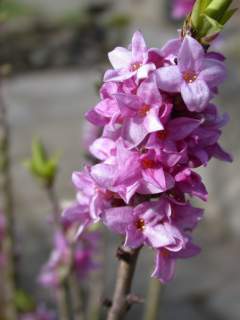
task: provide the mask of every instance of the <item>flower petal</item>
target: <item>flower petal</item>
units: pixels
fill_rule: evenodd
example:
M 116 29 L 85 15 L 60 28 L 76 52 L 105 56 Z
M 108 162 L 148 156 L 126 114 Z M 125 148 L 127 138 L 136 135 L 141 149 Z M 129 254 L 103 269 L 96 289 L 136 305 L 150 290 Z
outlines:
M 158 87 L 162 90 L 168 92 L 179 92 L 181 83 L 182 83 L 182 75 L 180 71 L 179 70 L 178 66 L 169 66 L 165 67 L 159 68 L 156 72 Z
M 131 78 L 132 76 L 136 74 L 136 71 L 133 72 L 128 70 L 129 69 L 125 68 L 123 69 L 119 69 L 115 70 L 111 69 L 106 71 L 104 75 L 104 82 L 116 81 L 120 81 L 120 82 Z
M 98 138 L 90 145 L 89 149 L 92 155 L 98 159 L 101 160 L 105 160 L 111 156 L 116 148 L 116 145 L 114 141 L 110 139 L 104 138 Z
M 137 93 L 137 94 L 144 102 L 145 103 L 149 105 L 156 104 L 160 106 L 162 102 L 162 98 L 158 88 L 157 86 L 156 77 L 150 76 L 150 77 L 143 81 L 138 88 Z
M 156 68 L 154 64 L 152 63 L 147 63 L 149 64 L 145 64 L 140 67 L 137 71 L 137 80 L 139 80 L 147 78 L 150 72 L 155 70 Z
M 204 50 L 202 46 L 198 41 L 193 38 L 189 36 L 185 36 L 178 54 L 178 65 L 181 71 L 181 72 L 188 71 L 194 71 L 199 64 L 201 64 L 201 61 L 204 57 Z
M 147 51 L 147 47 L 145 41 L 141 32 L 140 31 L 136 31 L 133 35 L 132 40 L 132 60 L 135 62 L 144 62 L 144 59 Z
M 156 254 L 156 257 L 155 268 L 152 274 L 152 277 L 155 277 L 159 279 L 162 283 L 166 283 L 170 281 L 173 277 L 175 272 L 175 266 L 176 264 L 175 259 L 174 259 L 164 251 L 158 250 Z
M 196 119 L 184 117 L 180 117 L 170 121 L 167 130 L 169 139 L 176 141 L 181 140 L 185 138 L 189 135 L 197 128 L 200 126 L 201 122 L 201 121 Z
M 121 113 L 124 112 L 125 109 L 129 109 L 135 111 L 136 111 L 140 108 L 143 103 L 141 98 L 135 95 L 120 93 L 118 93 L 114 95 L 114 96 L 118 104 L 118 106 L 121 111 Z
M 169 174 L 165 172 L 164 172 L 163 168 L 157 168 L 151 169 L 153 168 L 150 168 L 142 170 L 142 174 L 143 178 L 146 182 L 151 184 L 158 188 L 159 190 L 159 192 L 163 192 L 173 187 L 174 183 L 174 181 L 173 177 Z
M 122 128 L 122 130 L 121 134 L 123 138 L 129 142 L 134 146 L 136 146 L 141 143 L 148 133 L 146 129 L 143 124 L 143 119 L 137 118 L 133 118 L 131 119 L 127 119 Z
M 126 231 L 128 226 L 133 222 L 133 214 L 132 216 L 133 209 L 130 207 L 119 207 L 117 208 L 113 208 L 106 210 L 104 214 L 103 215 L 103 221 L 106 226 L 113 231 L 121 234 L 125 234 Z
M 110 52 L 108 54 L 109 59 L 114 69 L 118 69 L 127 68 L 131 63 L 132 59 L 132 55 L 130 51 L 125 48 L 121 47 L 118 47 L 116 48 Z
M 175 241 L 173 237 L 169 231 L 166 228 L 164 224 L 159 224 L 155 226 L 154 227 L 146 225 L 143 231 L 143 232 L 145 236 L 148 240 L 150 244 L 153 248 L 159 248 L 163 247 L 168 246 L 175 243 Z
M 136 229 L 137 228 L 132 228 L 129 230 L 127 230 L 126 237 L 124 245 L 125 246 L 132 248 L 137 248 L 143 244 L 144 240 L 144 239 L 143 235 L 141 231 Z
M 220 84 L 226 79 L 226 68 L 223 62 L 213 59 L 204 59 L 203 64 L 201 67 L 201 70 L 199 74 L 198 78 L 205 81 L 211 89 L 212 88 L 216 87 Z
M 159 119 L 159 108 L 157 107 L 155 108 L 151 108 L 147 113 L 144 119 L 144 123 L 143 121 L 144 126 L 146 129 L 148 133 L 157 132 L 155 131 L 163 130 L 164 128 L 160 120 Z
M 115 168 L 113 165 L 102 163 L 101 163 L 93 166 L 92 165 L 91 171 L 91 175 L 98 185 L 104 188 L 108 188 L 112 185 L 114 176 L 115 174 Z
M 183 82 L 181 86 L 181 94 L 184 101 L 189 111 L 194 112 L 199 112 L 203 111 L 209 101 L 210 97 L 210 91 L 208 87 L 204 81 L 200 80 L 196 80 L 195 82 L 189 83 Z

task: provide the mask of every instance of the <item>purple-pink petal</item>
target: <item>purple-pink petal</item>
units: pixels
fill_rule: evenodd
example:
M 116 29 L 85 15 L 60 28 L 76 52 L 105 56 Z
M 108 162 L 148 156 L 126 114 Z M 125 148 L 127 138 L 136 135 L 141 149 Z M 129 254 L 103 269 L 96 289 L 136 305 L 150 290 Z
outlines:
M 206 106 L 209 101 L 210 97 L 210 91 L 206 83 L 202 80 L 196 80 L 195 82 L 189 83 L 183 82 L 181 86 L 181 94 L 184 101 L 189 111 L 194 112 L 201 112 Z
M 156 71 L 157 81 L 159 88 L 164 91 L 169 92 L 179 92 L 182 81 L 182 75 L 178 67 L 173 65 L 171 66 L 169 66 L 160 68 Z

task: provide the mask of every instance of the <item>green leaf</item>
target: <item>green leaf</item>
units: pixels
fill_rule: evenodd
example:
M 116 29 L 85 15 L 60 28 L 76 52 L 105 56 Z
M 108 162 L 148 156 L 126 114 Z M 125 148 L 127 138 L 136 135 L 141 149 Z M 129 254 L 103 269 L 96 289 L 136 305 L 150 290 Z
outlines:
M 204 15 L 205 22 L 206 21 L 208 21 L 210 28 L 209 26 L 208 33 L 212 34 L 210 33 L 216 33 L 221 31 L 223 27 L 223 25 L 219 23 L 219 22 L 214 19 L 213 19 L 207 15 Z
M 230 6 L 233 0 L 212 0 L 205 10 L 205 14 L 214 19 L 218 21 L 220 21 L 222 17 L 228 9 Z
M 236 11 L 236 9 L 229 9 L 233 1 L 234 0 L 196 0 L 192 13 L 190 17 L 190 24 L 186 25 L 188 26 L 187 30 L 192 30 L 194 37 L 203 44 L 209 44 L 223 28 L 223 27 Z
M 203 18 L 204 23 L 204 27 L 201 31 L 200 38 L 201 36 L 201 41 L 205 44 L 209 42 L 208 40 L 209 40 L 213 38 L 222 30 L 223 26 L 215 20 L 211 18 L 206 15 L 204 15 Z
M 45 148 L 43 144 L 40 140 L 35 138 L 32 143 L 32 152 L 31 159 L 26 160 L 24 163 L 25 167 L 32 173 L 32 175 L 39 179 L 41 181 L 48 185 L 52 184 L 55 178 L 58 168 L 59 157 L 58 155 L 48 156 L 48 155 Z
M 209 4 L 212 0 L 196 0 L 196 1 L 193 8 L 191 16 L 191 20 L 193 25 L 195 29 L 199 29 L 201 27 L 202 19 L 202 15 L 205 9 Z
M 35 303 L 32 297 L 24 291 L 19 289 L 18 289 L 15 295 L 15 304 L 18 311 L 23 313 L 33 311 L 35 308 Z
M 219 22 L 223 25 L 225 25 L 228 21 L 234 14 L 238 9 L 236 7 L 235 9 L 231 9 L 226 12 L 225 13 L 222 17 L 220 21 Z

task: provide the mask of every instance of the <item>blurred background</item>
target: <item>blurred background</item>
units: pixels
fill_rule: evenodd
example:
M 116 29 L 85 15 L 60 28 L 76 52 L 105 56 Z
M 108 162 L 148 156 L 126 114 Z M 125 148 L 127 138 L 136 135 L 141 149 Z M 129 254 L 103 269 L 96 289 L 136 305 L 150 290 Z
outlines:
M 47 221 L 50 209 L 44 193 L 36 184 L 21 163 L 29 156 L 32 136 L 40 136 L 51 151 L 59 151 L 61 155 L 60 169 L 57 182 L 58 195 L 63 199 L 74 199 L 74 190 L 71 184 L 71 172 L 80 169 L 86 161 L 84 156 L 86 151 L 82 138 L 87 129 L 84 125 L 84 112 L 94 105 L 98 99 L 96 88 L 101 80 L 103 71 L 107 65 L 107 52 L 117 45 L 125 45 L 130 41 L 132 32 L 137 28 L 142 31 L 149 46 L 161 46 L 167 39 L 177 36 L 177 29 L 181 27 L 181 21 L 171 20 L 170 9 L 171 1 L 167 0 L 94 0 L 1 0 L 0 5 L 0 65 L 9 66 L 10 72 L 3 84 L 3 93 L 8 113 L 11 129 L 11 152 L 18 240 L 20 253 L 19 262 L 21 273 L 21 285 L 40 301 L 49 300 L 46 290 L 38 288 L 35 280 L 43 263 L 47 260 L 51 244 L 51 230 Z M 199 203 L 205 210 L 205 219 L 201 223 L 196 235 L 196 241 L 203 249 L 201 255 L 191 260 L 178 263 L 176 278 L 165 288 L 159 319 L 171 319 L 212 320 L 239 320 L 240 308 L 240 278 L 239 273 L 240 253 L 240 177 L 239 173 L 240 147 L 240 107 L 240 16 L 239 11 L 227 26 L 217 46 L 227 57 L 228 79 L 222 87 L 217 103 L 221 106 L 222 112 L 228 112 L 231 119 L 223 134 L 222 146 L 234 155 L 234 164 L 227 164 L 214 160 L 202 172 L 209 194 L 209 203 Z M 154 262 L 151 251 L 141 252 L 134 284 L 134 293 L 145 296 L 148 280 Z M 121 239 L 108 233 L 106 237 L 108 246 L 106 266 L 107 274 L 105 293 L 106 297 L 111 296 L 114 284 L 116 265 L 115 250 Z M 136 305 L 128 315 L 128 319 L 136 319 L 142 312 L 142 305 Z

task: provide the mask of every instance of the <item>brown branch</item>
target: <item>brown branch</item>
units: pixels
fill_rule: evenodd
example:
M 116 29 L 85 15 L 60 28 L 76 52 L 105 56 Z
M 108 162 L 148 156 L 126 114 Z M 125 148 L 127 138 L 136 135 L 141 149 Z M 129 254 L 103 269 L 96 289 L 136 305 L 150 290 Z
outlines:
M 122 320 L 130 308 L 133 303 L 129 298 L 134 274 L 137 260 L 140 248 L 135 249 L 123 248 L 119 248 L 116 256 L 120 259 L 117 275 L 115 290 L 113 298 L 112 305 L 109 310 L 107 320 Z
M 6 218 L 7 228 L 6 235 L 2 245 L 6 261 L 5 266 L 3 269 L 3 274 L 1 277 L 0 304 L 4 304 L 1 307 L 1 312 L 4 312 L 3 318 L 7 320 L 14 320 L 17 318 L 15 304 L 14 300 L 16 287 L 16 275 L 14 266 L 15 258 L 14 245 L 15 236 L 14 227 L 15 229 L 13 210 L 13 199 L 11 179 L 10 169 L 9 140 L 10 133 L 7 118 L 7 114 L 1 91 L 0 93 L 0 196 L 1 203 L 0 205 Z M 1 77 L 0 79 L 0 91 L 2 88 Z
M 57 290 L 56 296 L 59 320 L 70 320 L 71 318 L 71 312 L 72 306 L 70 294 L 69 281 L 66 279 L 63 283 L 62 282 Z M 62 227 L 60 221 L 60 213 L 61 211 L 59 202 L 54 186 L 54 184 L 50 185 L 46 185 L 45 188 L 51 207 L 51 210 L 53 218 L 53 222 L 55 231 L 62 230 Z
M 63 284 L 59 287 L 57 297 L 57 302 L 59 313 L 60 320 L 65 320 L 69 319 L 78 320 L 83 320 L 84 316 L 80 299 L 80 291 L 76 282 L 75 276 L 70 272 L 66 278 Z M 62 230 L 61 217 L 61 207 L 53 184 L 50 186 L 46 186 L 46 190 L 48 198 L 52 208 L 53 221 L 55 230 Z M 72 253 L 75 248 L 71 247 Z

